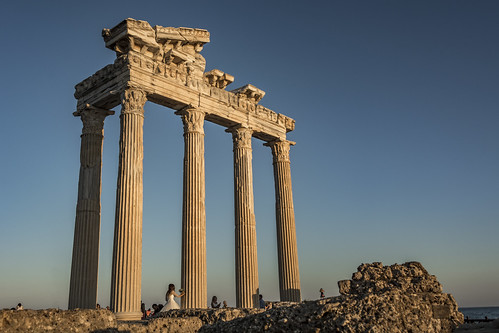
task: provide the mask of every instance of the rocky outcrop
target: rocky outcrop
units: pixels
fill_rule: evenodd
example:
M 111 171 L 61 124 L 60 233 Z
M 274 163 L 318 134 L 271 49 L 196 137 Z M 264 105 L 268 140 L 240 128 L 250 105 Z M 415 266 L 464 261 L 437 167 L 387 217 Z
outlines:
M 29 332 L 33 333 L 52 332 L 74 332 L 82 333 L 91 332 L 109 329 L 107 328 L 117 327 L 117 322 L 113 313 L 106 310 L 68 310 L 49 309 L 45 310 L 23 310 L 19 311 L 13 310 L 4 310 L 0 311 L 0 332 Z
M 229 308 L 223 309 L 196 309 L 174 310 L 169 311 L 160 313 L 152 318 L 155 320 L 162 318 L 190 318 L 194 317 L 199 319 L 203 325 L 211 325 L 218 322 L 222 322 L 231 321 L 238 318 L 241 318 L 260 313 L 265 311 L 262 309 L 255 309 L 249 308 L 245 309 L 239 308 Z
M 410 262 L 400 265 L 384 266 L 380 263 L 362 264 L 349 280 L 339 282 L 340 296 L 321 300 L 299 303 L 272 309 L 266 312 L 227 322 L 220 322 L 202 327 L 200 332 L 258 332 L 262 331 L 277 332 L 380 332 L 423 332 L 427 333 L 438 332 L 450 332 L 463 321 L 463 315 L 458 312 L 457 304 L 451 295 L 442 293 L 442 287 L 435 277 L 429 274 L 419 262 Z
M 442 293 L 442 287 L 435 276 L 429 274 L 419 262 L 409 262 L 401 265 L 384 266 L 380 263 L 362 264 L 349 280 L 339 281 L 340 296 L 302 303 L 280 302 L 273 303 L 273 308 L 266 311 L 258 309 L 203 309 L 173 310 L 159 315 L 147 321 L 131 322 L 122 322 L 116 321 L 114 314 L 105 310 L 86 310 L 64 311 L 54 309 L 37 311 L 29 310 L 20 311 L 4 310 L 0 312 L 0 332 L 135 332 L 139 333 L 160 332 L 174 333 L 183 332 L 341 332 L 397 333 L 401 332 L 422 333 L 451 332 L 463 321 L 463 315 L 458 311 L 456 302 L 450 294 Z

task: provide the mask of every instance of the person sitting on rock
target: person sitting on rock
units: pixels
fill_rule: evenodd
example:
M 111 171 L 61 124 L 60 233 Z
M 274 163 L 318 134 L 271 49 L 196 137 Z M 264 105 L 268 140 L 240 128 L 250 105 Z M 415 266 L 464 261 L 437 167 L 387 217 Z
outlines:
M 211 305 L 212 308 L 220 308 L 221 304 L 222 303 L 217 303 L 217 296 L 213 296 L 212 298 Z
M 320 288 L 320 296 L 321 300 L 323 298 L 325 298 L 324 289 L 322 288 Z
M 266 307 L 266 303 L 263 299 L 263 297 L 261 293 L 259 296 L 259 305 L 261 309 L 265 309 Z
M 224 300 L 223 303 L 223 307 L 224 309 L 228 307 L 226 300 Z
M 23 310 L 24 309 L 21 303 L 18 303 L 17 307 L 16 305 L 16 310 Z

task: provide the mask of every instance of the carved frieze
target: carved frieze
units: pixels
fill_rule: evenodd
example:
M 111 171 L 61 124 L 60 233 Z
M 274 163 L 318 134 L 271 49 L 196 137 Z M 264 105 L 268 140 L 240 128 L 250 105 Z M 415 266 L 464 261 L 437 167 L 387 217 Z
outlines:
M 271 122 L 285 128 L 287 133 L 295 129 L 295 121 L 287 116 L 279 114 L 258 104 L 266 93 L 250 84 L 228 92 L 224 89 L 234 80 L 233 76 L 216 69 L 205 73 L 206 61 L 200 53 L 205 43 L 209 42 L 210 35 L 208 31 L 201 29 L 165 27 L 157 26 L 151 27 L 148 22 L 128 19 L 111 29 L 104 29 L 103 34 L 106 46 L 116 51 L 119 55 L 113 64 L 105 67 L 76 86 L 75 97 L 79 99 L 102 86 L 107 82 L 115 79 L 120 75 L 134 69 L 140 69 L 141 74 L 150 75 L 151 81 L 172 80 L 176 83 L 215 99 L 238 112 L 247 113 L 258 119 Z M 140 86 L 141 82 L 134 82 Z
M 114 63 L 106 66 L 98 71 L 93 75 L 77 84 L 75 88 L 74 98 L 79 99 L 93 90 L 101 86 L 107 82 L 112 80 L 118 76 L 126 66 L 126 59 L 123 57 L 118 57 Z

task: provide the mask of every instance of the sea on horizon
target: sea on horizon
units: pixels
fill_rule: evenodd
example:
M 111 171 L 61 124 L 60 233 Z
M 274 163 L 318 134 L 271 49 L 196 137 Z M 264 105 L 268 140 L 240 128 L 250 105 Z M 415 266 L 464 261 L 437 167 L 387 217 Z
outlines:
M 483 319 L 486 317 L 489 319 L 498 319 L 499 317 L 499 306 L 494 306 L 496 307 L 459 307 L 458 310 L 463 314 L 465 318 L 467 317 L 470 319 Z

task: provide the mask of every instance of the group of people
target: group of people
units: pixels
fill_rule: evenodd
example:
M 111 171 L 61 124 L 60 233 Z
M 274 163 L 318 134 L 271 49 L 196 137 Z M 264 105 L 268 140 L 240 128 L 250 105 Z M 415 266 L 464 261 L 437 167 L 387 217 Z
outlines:
M 97 303 L 96 308 L 98 310 L 102 309 L 102 308 L 99 303 Z M 105 307 L 106 310 L 110 310 L 110 307 L 108 306 Z
M 141 319 L 145 319 L 153 316 L 159 313 L 168 311 L 174 309 L 180 309 L 179 304 L 175 301 L 175 297 L 180 298 L 184 296 L 185 294 L 184 290 L 179 289 L 179 295 L 175 291 L 175 284 L 169 284 L 168 289 L 165 295 L 165 299 L 166 303 L 164 305 L 160 304 L 152 304 L 152 311 L 151 308 L 146 310 L 145 304 L 141 302 L 141 311 L 143 315 Z M 217 296 L 213 296 L 211 302 L 211 308 L 228 308 L 227 302 L 224 299 L 222 302 L 218 302 Z M 270 306 L 263 300 L 262 295 L 259 295 L 260 299 L 260 303 L 259 304 L 261 308 L 267 308 Z
M 218 302 L 217 296 L 213 296 L 212 298 L 211 305 L 212 308 L 228 308 L 227 303 L 224 299 L 223 303 Z
M 174 309 L 180 309 L 179 304 L 175 301 L 175 297 L 181 298 L 186 294 L 181 288 L 178 295 L 175 291 L 175 284 L 169 284 L 168 289 L 165 295 L 165 300 L 166 302 L 164 306 L 161 304 L 153 304 L 152 307 L 154 309 L 149 308 L 148 310 L 145 309 L 145 305 L 143 302 L 141 305 L 141 310 L 143 314 L 143 319 L 145 319 L 159 313 L 168 311 Z M 218 302 L 217 296 L 213 296 L 211 302 L 211 308 L 228 308 L 227 303 L 225 300 L 222 302 Z M 259 294 L 259 307 L 263 309 L 269 309 L 272 307 L 272 303 L 263 301 L 263 295 Z M 325 298 L 325 293 L 324 289 L 320 288 L 320 298 Z
M 13 310 L 24 310 L 24 308 L 21 303 L 17 303 L 19 304 L 14 308 L 14 307 L 10 309 Z

